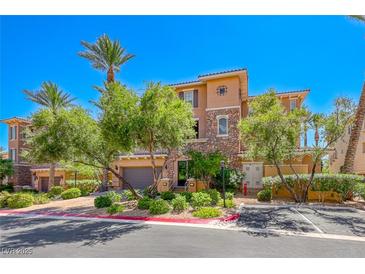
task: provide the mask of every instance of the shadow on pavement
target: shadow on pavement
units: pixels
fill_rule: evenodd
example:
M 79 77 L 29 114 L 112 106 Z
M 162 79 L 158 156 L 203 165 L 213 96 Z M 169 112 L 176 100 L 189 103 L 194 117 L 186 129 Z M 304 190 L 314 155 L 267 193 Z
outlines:
M 2 248 L 16 248 L 37 247 L 62 243 L 77 243 L 82 242 L 82 246 L 93 246 L 99 244 L 103 244 L 114 239 L 135 231 L 147 229 L 149 225 L 126 223 L 94 222 L 79 220 L 64 220 L 48 219 L 44 218 L 40 219 L 19 219 L 3 217 L 0 220 L 1 240 L 1 244 Z M 24 226 L 28 229 L 23 230 Z

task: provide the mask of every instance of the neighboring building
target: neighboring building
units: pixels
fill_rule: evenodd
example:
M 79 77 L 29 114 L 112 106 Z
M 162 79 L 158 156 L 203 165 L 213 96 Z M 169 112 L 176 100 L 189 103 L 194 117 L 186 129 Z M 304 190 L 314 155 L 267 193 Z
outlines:
M 180 98 L 192 104 L 195 123 L 196 139 L 189 141 L 186 149 L 194 149 L 205 152 L 220 151 L 228 157 L 230 166 L 242 170 L 247 173 L 246 180 L 251 188 L 262 188 L 261 177 L 277 175 L 275 167 L 265 162 L 252 162 L 244 159 L 244 142 L 240 141 L 237 125 L 240 120 L 245 118 L 249 113 L 248 102 L 255 97 L 248 94 L 248 77 L 246 68 L 197 76 L 199 80 L 170 85 L 175 88 Z M 152 183 L 151 161 L 146 152 L 137 154 L 122 156 L 114 163 L 123 177 L 134 186 L 143 188 Z M 163 177 L 171 179 L 173 187 L 185 187 L 186 177 L 187 156 L 170 156 L 171 160 L 166 169 L 162 170 Z M 288 111 L 301 106 L 309 90 L 298 90 L 298 91 L 276 93 Z M 292 164 L 298 173 L 308 173 L 311 168 L 311 155 L 305 155 Z M 161 166 L 168 155 L 160 153 L 157 157 L 157 165 Z M 282 168 L 286 174 L 292 173 L 290 166 L 285 164 Z M 113 177 L 113 182 L 115 186 L 119 185 L 117 178 Z M 321 170 L 321 165 L 317 166 L 317 172 Z
M 8 146 L 9 150 L 8 154 L 8 158 L 12 160 L 14 164 L 14 175 L 8 178 L 8 182 L 14 185 L 24 186 L 25 185 L 31 185 L 31 177 L 30 164 L 25 161 L 21 156 L 22 151 L 26 146 L 24 138 L 24 129 L 31 124 L 29 120 L 17 117 L 12 118 L 3 120 L 0 121 L 8 125 Z
M 251 188 L 262 189 L 261 177 L 277 175 L 275 167 L 264 161 L 249 161 L 244 158 L 245 143 L 240 141 L 239 132 L 237 125 L 240 120 L 245 118 L 249 113 L 248 103 L 255 96 L 249 96 L 248 87 L 248 77 L 246 69 L 239 69 L 197 76 L 199 80 L 171 85 L 176 91 L 180 98 L 192 104 L 194 117 L 196 121 L 195 129 L 196 133 L 196 138 L 188 142 L 186 149 L 194 149 L 205 152 L 220 151 L 228 157 L 230 166 L 242 170 L 247 173 L 246 180 Z M 122 155 L 112 164 L 126 180 L 136 188 L 145 188 L 153 182 L 150 156 L 145 151 L 138 151 L 131 155 Z M 169 155 L 161 152 L 156 154 L 156 165 L 162 168 L 165 159 L 169 157 L 169 163 L 162 171 L 162 177 L 170 179 L 173 187 L 184 187 L 186 183 L 186 172 L 188 161 L 187 156 L 175 154 Z M 42 191 L 48 191 L 48 166 L 31 167 L 27 165 L 27 179 L 23 181 Z M 277 93 L 278 97 L 288 111 L 301 106 L 309 90 L 294 91 Z M 311 155 L 305 155 L 292 164 L 297 173 L 308 173 L 311 168 Z M 18 126 L 26 120 L 18 118 L 3 120 L 9 127 Z M 56 169 L 56 182 L 62 184 L 67 175 L 63 169 Z M 112 179 L 114 187 L 123 187 L 122 183 L 113 175 Z M 293 173 L 289 165 L 283 165 L 282 170 L 287 174 Z M 9 147 L 14 154 L 13 149 L 19 149 L 23 147 L 11 145 L 9 140 Z M 15 151 L 14 158 L 18 159 L 18 155 Z M 317 173 L 322 168 L 318 164 Z M 16 185 L 18 180 L 14 180 Z
M 338 140 L 334 146 L 329 158 L 329 168 L 330 172 L 336 173 L 341 171 L 341 169 L 344 164 L 345 157 L 351 132 L 351 127 L 348 127 L 346 131 L 342 137 Z M 357 174 L 365 175 L 365 120 L 360 135 L 355 155 L 354 166 L 354 172 Z

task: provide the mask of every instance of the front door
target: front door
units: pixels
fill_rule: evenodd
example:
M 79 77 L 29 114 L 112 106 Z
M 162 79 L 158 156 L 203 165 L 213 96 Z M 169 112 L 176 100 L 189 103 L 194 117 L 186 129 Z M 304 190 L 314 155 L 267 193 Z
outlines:
M 48 192 L 49 178 L 47 177 L 41 177 L 40 180 L 40 191 L 43 192 Z
M 264 186 L 262 185 L 263 169 L 263 163 L 244 163 L 243 166 L 243 173 L 244 171 L 246 175 L 244 179 L 244 181 L 248 183 L 247 184 L 248 188 L 253 189 L 260 189 Z

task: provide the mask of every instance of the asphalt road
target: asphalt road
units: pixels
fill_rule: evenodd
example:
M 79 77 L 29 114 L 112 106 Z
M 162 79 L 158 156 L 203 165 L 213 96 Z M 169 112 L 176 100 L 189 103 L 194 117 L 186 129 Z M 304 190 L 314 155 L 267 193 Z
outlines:
M 100 221 L 68 220 L 61 220 L 42 218 L 30 218 L 10 216 L 0 216 L 0 236 L 1 250 L 0 257 L 365 257 L 365 242 L 350 241 L 303 237 L 275 235 L 234 231 L 176 226 L 118 223 Z M 17 254 L 6 254 L 16 249 Z M 28 254 L 18 254 L 24 252 Z

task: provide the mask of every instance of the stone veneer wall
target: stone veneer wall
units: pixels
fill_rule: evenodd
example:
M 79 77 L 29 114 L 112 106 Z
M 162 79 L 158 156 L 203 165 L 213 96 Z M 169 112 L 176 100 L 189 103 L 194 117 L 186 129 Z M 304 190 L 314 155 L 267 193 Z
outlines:
M 18 185 L 23 186 L 27 185 L 31 186 L 32 184 L 32 177 L 30 169 L 32 167 L 29 165 L 24 165 L 14 164 L 14 175 L 9 179 L 9 183 L 13 184 L 14 185 Z

